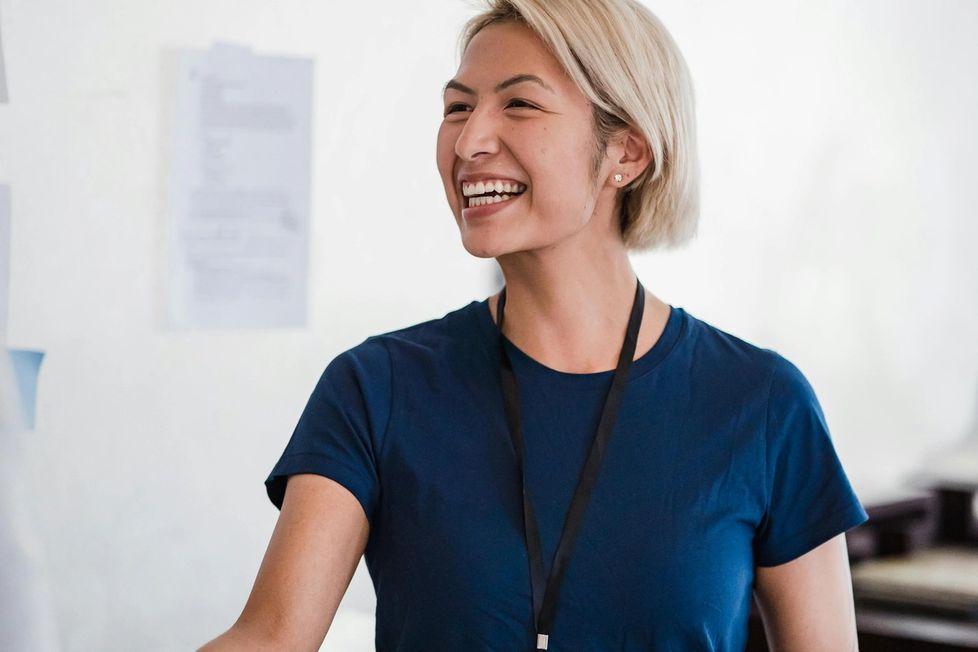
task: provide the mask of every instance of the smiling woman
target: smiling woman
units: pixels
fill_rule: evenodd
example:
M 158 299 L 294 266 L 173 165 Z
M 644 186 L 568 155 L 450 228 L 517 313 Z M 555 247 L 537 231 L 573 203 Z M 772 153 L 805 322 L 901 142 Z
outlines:
M 462 227 L 463 242 L 473 255 L 486 255 L 485 229 L 472 233 L 464 204 L 457 201 L 463 171 L 450 165 L 477 136 L 480 128 L 470 123 L 487 121 L 489 130 L 503 120 L 507 136 L 498 144 L 511 151 L 514 157 L 546 147 L 545 156 L 533 155 L 538 180 L 528 199 L 565 196 L 558 204 L 540 205 L 540 213 L 567 211 L 569 228 L 575 227 L 574 214 L 594 209 L 581 196 L 594 193 L 607 157 L 605 149 L 611 140 L 628 132 L 630 147 L 645 149 L 648 156 L 616 171 L 626 180 L 598 199 L 609 201 L 626 246 L 635 251 L 678 246 L 695 236 L 699 202 L 699 177 L 695 133 L 693 88 L 685 62 L 669 33 L 653 15 L 636 3 L 594 3 L 587 7 L 544 2 L 498 2 L 468 22 L 459 37 L 462 65 L 443 90 L 446 117 L 439 132 L 438 163 L 449 200 Z M 580 180 L 573 195 L 566 196 L 569 177 Z M 623 56 L 629 52 L 639 54 L 623 65 Z M 516 73 L 499 80 L 502 69 Z M 472 218 L 485 216 L 473 211 Z
M 284 451 L 265 482 L 269 500 L 282 511 L 249 601 L 226 643 L 256 642 L 277 649 L 317 649 L 363 553 L 377 594 L 375 648 L 406 651 L 474 650 L 744 650 L 751 597 L 756 592 L 772 643 L 793 650 L 852 650 L 856 633 L 843 532 L 867 519 L 834 450 L 818 399 L 801 370 L 776 352 L 740 339 L 649 293 L 631 267 L 628 251 L 679 246 L 696 233 L 698 190 L 692 85 L 679 49 L 657 18 L 634 0 L 494 0 L 464 27 L 459 68 L 443 89 L 444 113 L 437 139 L 437 166 L 463 245 L 474 256 L 496 258 L 506 279 L 500 292 L 426 321 L 369 337 L 328 362 Z

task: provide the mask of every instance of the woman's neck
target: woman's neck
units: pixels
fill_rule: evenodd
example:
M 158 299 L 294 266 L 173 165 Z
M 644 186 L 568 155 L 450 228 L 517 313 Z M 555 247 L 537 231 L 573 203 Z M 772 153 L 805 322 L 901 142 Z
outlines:
M 506 280 L 506 300 L 503 332 L 512 343 L 538 362 L 554 369 L 571 373 L 587 373 L 610 370 L 616 367 L 636 291 L 636 277 L 625 250 L 621 249 L 618 255 L 599 256 L 583 259 L 575 256 L 562 265 L 556 252 L 541 256 L 532 251 L 498 258 Z M 634 357 L 639 358 L 655 344 L 665 327 L 670 307 L 646 289 L 644 313 Z M 494 321 L 498 322 L 497 308 L 499 293 L 488 298 Z

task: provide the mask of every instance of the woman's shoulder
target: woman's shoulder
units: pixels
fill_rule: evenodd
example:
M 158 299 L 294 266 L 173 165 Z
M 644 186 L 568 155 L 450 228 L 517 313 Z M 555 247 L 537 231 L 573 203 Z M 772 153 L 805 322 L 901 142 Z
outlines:
M 737 334 L 732 330 L 721 328 L 709 321 L 700 318 L 685 310 L 690 325 L 693 357 L 704 366 L 734 379 L 746 380 L 753 377 L 768 384 L 775 376 L 796 380 L 801 373 L 797 366 L 773 347 L 764 345 L 751 336 Z
M 439 316 L 370 335 L 354 346 L 337 355 L 351 361 L 361 360 L 367 362 L 379 363 L 407 355 L 442 354 L 455 347 L 471 348 L 474 341 L 484 337 L 484 326 L 481 322 L 485 317 L 478 312 L 487 310 L 485 301 L 472 300 L 467 304 L 444 313 Z
M 418 341 L 427 338 L 436 338 L 456 334 L 460 331 L 466 333 L 471 331 L 479 310 L 486 310 L 485 301 L 473 300 L 464 305 L 446 312 L 440 316 L 431 318 L 394 329 L 371 335 L 368 339 L 376 338 L 385 339 L 400 339 L 410 341 Z

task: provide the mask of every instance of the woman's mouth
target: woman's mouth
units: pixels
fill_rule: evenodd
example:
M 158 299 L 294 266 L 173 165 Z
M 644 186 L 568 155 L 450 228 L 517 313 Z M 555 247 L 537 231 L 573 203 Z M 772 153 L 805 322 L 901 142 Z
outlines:
M 520 186 L 524 189 L 516 192 L 501 192 L 493 191 L 480 195 L 465 197 L 461 213 L 461 217 L 468 220 L 489 216 L 513 204 L 522 195 L 526 192 L 525 186 Z
M 518 182 L 505 180 L 491 180 L 472 183 L 462 183 L 461 188 L 463 196 L 463 205 L 468 208 L 482 206 L 492 203 L 501 203 L 521 194 L 526 191 L 527 185 Z

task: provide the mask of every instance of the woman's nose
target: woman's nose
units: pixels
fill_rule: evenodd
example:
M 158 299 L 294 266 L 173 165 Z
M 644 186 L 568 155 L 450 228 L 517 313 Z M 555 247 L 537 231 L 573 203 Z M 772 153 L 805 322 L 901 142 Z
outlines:
M 465 160 L 474 159 L 478 153 L 495 153 L 498 149 L 498 126 L 492 114 L 487 111 L 481 111 L 477 108 L 472 110 L 456 140 L 455 150 L 458 157 Z

